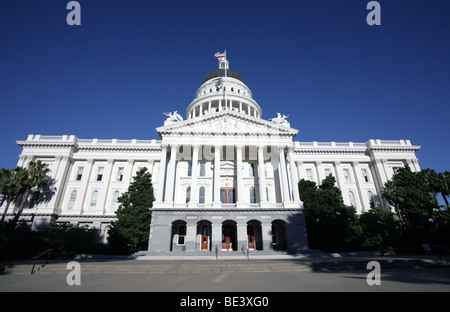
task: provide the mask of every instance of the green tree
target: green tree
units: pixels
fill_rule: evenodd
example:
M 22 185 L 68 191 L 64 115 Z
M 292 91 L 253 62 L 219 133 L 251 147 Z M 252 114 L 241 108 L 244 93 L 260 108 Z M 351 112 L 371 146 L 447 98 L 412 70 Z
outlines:
M 362 213 L 359 218 L 363 236 L 362 243 L 362 248 L 372 249 L 376 248 L 385 254 L 386 250 L 389 250 L 398 245 L 400 230 L 399 221 L 395 217 L 394 213 L 381 208 L 375 207 L 366 212 Z
M 308 240 L 310 248 L 326 251 L 344 251 L 353 250 L 359 246 L 359 240 L 361 236 L 361 230 L 355 208 L 351 206 L 346 206 L 343 201 L 340 189 L 335 186 L 336 180 L 332 175 L 327 176 L 318 188 L 314 182 L 302 180 L 299 183 L 299 191 L 302 197 L 305 209 L 305 217 L 307 228 Z
M 427 180 L 432 179 L 433 172 L 428 171 L 422 172 L 412 172 L 409 166 L 400 168 L 394 176 L 392 180 L 387 182 L 382 192 L 382 196 L 389 202 L 389 204 L 394 206 L 402 224 L 403 247 L 410 249 L 419 248 L 425 242 L 430 242 L 435 238 L 436 230 L 436 210 L 438 206 L 430 193 L 431 189 Z
M 28 167 L 20 171 L 18 178 L 18 182 L 21 186 L 23 191 L 22 198 L 18 211 L 14 218 L 14 224 L 16 224 L 20 217 L 23 211 L 26 200 L 28 199 L 29 193 L 34 187 L 40 190 L 46 187 L 50 181 L 50 177 L 49 174 L 50 170 L 47 164 L 43 163 L 39 160 L 37 161 L 31 161 L 28 166 Z
M 422 176 L 427 183 L 429 191 L 433 194 L 435 201 L 437 206 L 439 206 L 439 202 L 438 199 L 437 194 L 440 190 L 442 187 L 442 182 L 439 175 L 435 170 L 429 168 L 421 170 L 421 174 Z
M 116 212 L 117 221 L 111 222 L 111 227 L 109 231 L 108 242 L 113 247 L 125 248 L 131 252 L 147 248 L 148 244 L 151 215 L 150 209 L 154 200 L 153 189 L 151 179 L 151 174 L 147 172 L 147 168 L 142 168 L 136 175 L 133 181 L 130 185 L 127 192 L 123 193 L 118 200 L 120 205 Z
M 404 211 L 402 211 L 405 194 L 403 189 L 397 187 L 397 185 L 395 181 L 390 180 L 386 182 L 384 187 L 381 193 L 383 198 L 388 202 L 388 204 L 394 207 L 396 214 L 402 225 L 404 222 Z
M 437 174 L 439 175 L 438 181 L 439 189 L 439 190 L 445 202 L 447 208 L 450 208 L 449 202 L 447 198 L 449 196 L 450 192 L 450 172 L 446 171 L 446 172 Z

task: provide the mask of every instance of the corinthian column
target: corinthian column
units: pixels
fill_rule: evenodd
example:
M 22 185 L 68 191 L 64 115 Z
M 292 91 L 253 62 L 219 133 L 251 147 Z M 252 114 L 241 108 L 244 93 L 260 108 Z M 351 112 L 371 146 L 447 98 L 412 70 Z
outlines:
M 293 198 L 295 203 L 300 203 L 300 199 L 298 187 L 298 178 L 296 166 L 294 160 L 293 150 L 293 146 L 289 146 L 291 147 L 288 147 L 288 154 L 291 172 L 291 182 L 292 186 Z
M 243 182 L 242 161 L 242 146 L 238 145 L 237 147 L 236 145 L 236 166 L 237 186 L 237 199 L 236 203 L 241 205 L 244 201 L 244 187 Z
M 163 201 L 163 196 L 165 181 L 165 176 L 167 152 L 167 146 L 162 144 L 161 148 L 162 152 L 161 153 L 161 157 L 158 176 L 158 184 L 156 198 L 156 203 L 162 203 Z
M 266 188 L 265 173 L 263 153 L 263 146 L 258 146 L 258 169 L 259 183 L 260 203 L 263 203 L 261 204 L 267 203 Z
M 222 146 L 218 145 L 217 144 L 214 148 L 214 155 L 215 153 L 214 160 L 214 173 L 213 184 L 214 182 L 213 205 L 215 207 L 219 207 L 221 206 L 220 193 L 220 162 L 221 152 Z
M 198 203 L 198 198 L 199 198 L 197 181 L 199 170 L 198 162 L 199 150 L 199 145 L 194 145 L 193 148 L 192 166 L 191 187 L 191 196 L 189 204 L 189 207 L 195 207 Z
M 167 173 L 167 179 L 165 197 L 165 201 L 171 203 L 173 202 L 174 194 L 175 173 L 176 161 L 176 156 L 178 148 L 178 145 L 172 145 L 171 148 L 171 154 L 168 168 Z
M 283 203 L 291 202 L 290 201 L 289 190 L 287 176 L 286 162 L 284 152 L 284 147 L 279 147 L 279 164 L 281 171 L 281 180 L 283 199 Z

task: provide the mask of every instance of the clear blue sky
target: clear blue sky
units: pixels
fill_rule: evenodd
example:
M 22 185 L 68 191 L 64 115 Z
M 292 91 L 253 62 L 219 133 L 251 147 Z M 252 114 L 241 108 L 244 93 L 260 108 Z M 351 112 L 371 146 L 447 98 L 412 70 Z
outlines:
M 423 148 L 417 153 L 422 168 L 430 167 L 440 172 L 450 169 L 449 123 L 450 105 L 450 0 L 381 0 L 381 26 L 368 26 L 366 22 L 368 0 L 218 1 L 79 0 L 81 7 L 81 26 L 67 26 L 66 0 L 0 0 L 0 167 L 15 168 L 21 148 L 15 143 L 31 134 L 56 135 L 73 134 L 80 138 L 159 139 L 155 128 L 163 124 L 165 117 L 162 112 L 178 110 L 183 115 L 206 75 L 218 67 L 213 53 L 226 49 L 231 68 L 241 74 L 263 110 L 263 119 L 274 118 L 277 112 L 289 115 L 291 126 L 300 130 L 295 140 L 310 141 L 365 142 L 370 139 L 408 139 Z

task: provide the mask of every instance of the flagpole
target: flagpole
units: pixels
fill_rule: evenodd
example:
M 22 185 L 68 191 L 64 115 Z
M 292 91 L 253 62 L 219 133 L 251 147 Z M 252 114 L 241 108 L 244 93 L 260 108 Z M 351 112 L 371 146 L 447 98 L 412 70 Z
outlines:
M 228 63 L 226 55 L 226 48 L 224 52 L 225 58 L 224 66 L 225 68 L 225 75 L 224 92 L 225 108 L 226 110 L 227 106 L 227 102 L 226 91 L 227 75 L 227 71 Z

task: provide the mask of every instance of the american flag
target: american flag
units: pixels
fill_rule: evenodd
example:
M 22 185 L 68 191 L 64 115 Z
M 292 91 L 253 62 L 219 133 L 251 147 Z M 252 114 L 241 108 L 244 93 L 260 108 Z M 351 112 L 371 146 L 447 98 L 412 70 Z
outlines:
M 217 52 L 216 54 L 215 52 L 215 57 L 219 58 L 226 57 L 226 56 L 225 52 Z

